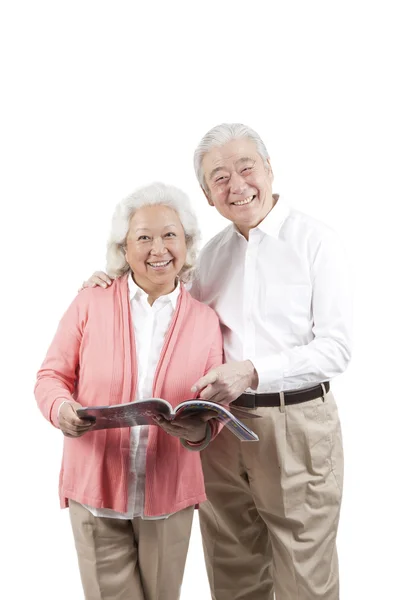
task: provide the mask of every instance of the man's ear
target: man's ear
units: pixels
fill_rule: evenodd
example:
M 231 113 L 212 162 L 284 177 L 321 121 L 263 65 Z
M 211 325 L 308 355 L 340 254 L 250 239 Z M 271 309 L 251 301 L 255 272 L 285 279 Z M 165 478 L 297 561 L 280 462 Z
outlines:
M 203 186 L 201 188 L 210 206 L 214 206 L 214 204 L 211 199 L 208 192 L 207 192 Z
M 268 174 L 270 178 L 271 184 L 272 184 L 274 180 L 274 176 L 270 161 L 269 157 L 268 159 L 267 157 L 266 163 L 266 167 Z

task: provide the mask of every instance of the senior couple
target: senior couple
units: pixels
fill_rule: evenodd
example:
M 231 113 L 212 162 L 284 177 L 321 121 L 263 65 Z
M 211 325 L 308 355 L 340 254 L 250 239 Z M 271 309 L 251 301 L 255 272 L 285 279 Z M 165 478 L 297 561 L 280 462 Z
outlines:
M 266 147 L 258 134 L 242 124 L 222 124 L 207 132 L 196 149 L 194 159 L 197 178 L 208 202 L 231 223 L 205 246 L 196 262 L 198 227 L 187 197 L 178 189 L 158 183 L 139 190 L 116 206 L 107 253 L 107 273 L 95 273 L 65 313 L 38 375 L 35 391 L 41 413 L 65 434 L 60 484 L 61 505 L 69 508 L 85 598 L 92 600 L 178 600 L 183 576 L 194 508 L 198 504 L 207 572 L 213 600 L 338 600 L 339 587 L 336 539 L 342 492 L 343 458 L 340 423 L 329 381 L 345 370 L 350 358 L 351 304 L 346 260 L 340 241 L 330 228 L 294 209 L 272 191 L 273 175 Z M 159 420 L 153 426 L 91 431 L 91 423 L 77 417 L 78 406 L 124 403 L 148 397 L 163 397 L 173 405 L 196 396 L 244 409 L 260 418 L 249 424 L 259 437 L 259 443 L 243 443 L 216 423 L 212 413 L 169 421 Z

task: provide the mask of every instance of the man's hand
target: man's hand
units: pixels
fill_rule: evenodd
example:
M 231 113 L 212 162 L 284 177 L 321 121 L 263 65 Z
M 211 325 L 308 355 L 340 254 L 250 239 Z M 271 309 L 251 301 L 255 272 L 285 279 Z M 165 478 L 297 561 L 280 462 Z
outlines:
M 251 361 L 248 360 L 240 362 L 234 362 L 222 365 L 210 371 L 204 376 L 197 381 L 191 389 L 192 392 L 200 392 L 200 398 L 223 404 L 228 405 L 240 396 L 248 387 L 256 388 L 258 384 L 258 375 Z
M 60 428 L 65 436 L 70 437 L 80 437 L 92 428 L 93 422 L 87 419 L 82 419 L 77 415 L 76 410 L 83 407 L 78 402 L 70 401 L 63 403 L 59 411 L 58 419 Z
M 106 289 L 112 283 L 112 279 L 104 272 L 100 271 L 95 271 L 92 275 L 88 280 L 84 281 L 81 287 L 78 291 L 80 291 L 85 288 L 89 287 L 93 287 L 100 286 Z
M 194 415 L 183 415 L 171 421 L 168 420 L 161 416 L 159 417 L 154 417 L 155 424 L 159 425 L 165 432 L 172 436 L 185 439 L 187 441 L 194 443 L 203 441 L 206 435 L 207 427 L 207 421 L 213 418 L 217 415 L 214 411 L 205 411 L 200 414 Z

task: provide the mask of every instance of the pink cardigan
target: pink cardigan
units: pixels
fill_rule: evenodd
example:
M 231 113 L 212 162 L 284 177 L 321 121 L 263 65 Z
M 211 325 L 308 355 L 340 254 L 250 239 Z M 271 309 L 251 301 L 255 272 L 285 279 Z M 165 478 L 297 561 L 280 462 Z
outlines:
M 35 396 L 42 413 L 54 426 L 58 427 L 57 415 L 59 406 L 64 399 L 74 399 L 84 406 L 116 404 L 132 401 L 136 395 L 137 377 L 134 335 L 131 318 L 127 279 L 126 275 L 116 280 L 106 291 L 99 287 L 86 289 L 79 293 L 63 317 L 37 377 Z M 59 485 L 61 507 L 66 507 L 70 499 L 99 508 L 108 508 L 121 512 L 127 511 L 127 484 L 129 461 L 130 428 L 122 428 L 89 432 L 79 438 L 64 438 L 64 450 Z M 153 383 L 153 396 L 164 398 L 174 406 L 180 402 L 196 396 L 189 390 L 195 381 L 223 361 L 222 340 L 218 319 L 213 310 L 197 301 L 181 285 L 181 292 L 163 347 Z M 146 460 L 145 516 L 156 516 L 175 512 L 206 499 L 199 452 L 188 451 L 180 443 L 179 439 L 168 435 L 157 426 L 150 426 Z

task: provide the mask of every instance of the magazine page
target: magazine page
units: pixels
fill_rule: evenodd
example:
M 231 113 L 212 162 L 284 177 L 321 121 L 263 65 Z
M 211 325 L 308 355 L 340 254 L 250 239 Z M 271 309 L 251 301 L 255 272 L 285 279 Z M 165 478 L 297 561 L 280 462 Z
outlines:
M 185 413 L 194 413 L 206 410 L 211 410 L 215 412 L 217 416 L 216 417 L 220 422 L 224 423 L 226 428 L 227 428 L 242 441 L 258 441 L 258 436 L 240 420 L 226 407 L 220 404 L 198 399 L 183 402 L 175 408 L 175 415 L 181 415 Z
M 130 403 L 109 406 L 87 407 L 77 410 L 78 417 L 84 418 L 95 419 L 95 424 L 91 430 L 97 430 L 110 428 L 131 427 L 142 425 L 154 425 L 153 416 L 162 415 L 170 419 L 171 412 L 170 405 L 165 400 L 159 399 L 149 399 L 147 400 L 137 401 Z

